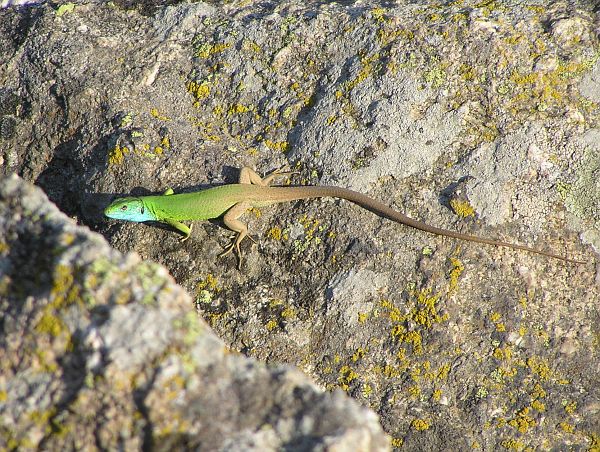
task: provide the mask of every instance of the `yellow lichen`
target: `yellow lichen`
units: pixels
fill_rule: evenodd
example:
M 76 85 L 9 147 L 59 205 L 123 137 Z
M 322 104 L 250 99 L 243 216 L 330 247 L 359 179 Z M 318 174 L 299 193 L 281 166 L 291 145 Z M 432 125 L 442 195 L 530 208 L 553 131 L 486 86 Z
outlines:
M 521 296 L 519 300 L 519 303 L 522 308 L 526 308 L 527 306 L 527 297 L 523 296 Z
M 168 121 L 169 119 L 168 117 L 161 114 L 159 112 L 157 108 L 152 108 L 150 111 L 151 116 L 157 119 L 164 121 Z
M 364 55 L 360 56 L 361 69 L 359 70 L 358 75 L 354 78 L 346 81 L 341 84 L 341 88 L 335 92 L 336 98 L 340 99 L 351 92 L 355 87 L 364 81 L 374 73 L 381 57 L 380 53 L 376 53 L 370 56 Z
M 413 368 L 410 372 L 411 379 L 415 382 L 419 382 L 421 378 L 421 369 L 417 368 Z
M 44 312 L 44 313 L 36 325 L 35 330 L 37 333 L 48 334 L 55 337 L 58 336 L 63 329 L 64 325 L 61 319 L 56 316 L 56 313 L 52 312 Z
M 420 387 L 417 385 L 412 385 L 414 386 L 409 386 L 407 389 L 408 393 L 415 399 L 419 399 L 420 396 L 422 392 Z
M 197 51 L 196 55 L 200 58 L 206 59 L 215 54 L 220 53 L 231 47 L 232 43 L 220 43 L 216 44 L 204 43 Z
M 401 370 L 397 367 L 387 364 L 383 367 L 382 371 L 383 375 L 387 378 L 395 378 L 401 375 Z
M 527 332 L 527 328 L 523 326 L 520 326 L 518 331 L 520 336 L 523 337 L 525 336 Z
M 564 408 L 565 412 L 571 415 L 574 414 L 577 408 L 577 403 L 574 401 L 569 402 L 565 401 L 564 404 Z
M 221 288 L 218 282 L 218 279 L 211 274 L 209 273 L 206 277 L 199 282 L 197 283 L 196 288 L 197 290 L 208 289 L 217 292 L 217 293 L 221 291 Z
M 501 319 L 501 315 L 497 312 L 493 312 L 490 316 L 490 320 L 495 323 L 496 323 Z
M 510 360 L 512 356 L 512 350 L 509 346 L 505 346 L 507 347 L 501 348 L 499 347 L 495 349 L 493 354 L 494 358 L 498 359 L 499 360 Z
M 535 374 L 539 376 L 542 381 L 548 380 L 551 375 L 551 371 L 548 362 L 544 359 L 533 356 L 527 359 L 526 364 L 531 370 Z
M 501 316 L 498 312 L 494 312 L 490 315 L 490 319 L 495 325 L 496 331 L 501 332 L 505 332 L 506 330 L 506 326 L 503 322 L 499 321 L 501 320 Z
M 186 85 L 187 91 L 191 93 L 194 97 L 195 101 L 194 106 L 196 107 L 200 107 L 200 101 L 205 99 L 209 96 L 211 91 L 209 82 L 203 81 L 199 83 L 194 81 L 189 81 Z
M 357 362 L 359 360 L 364 356 L 367 351 L 367 349 L 360 347 L 353 353 L 352 358 L 351 358 L 353 362 Z
M 457 199 L 452 199 L 450 202 L 450 206 L 451 206 L 455 214 L 462 218 L 473 217 L 475 216 L 475 210 L 468 201 L 461 201 Z
M 384 22 L 386 21 L 385 16 L 386 9 L 380 7 L 376 7 L 370 10 L 371 17 L 372 16 L 376 21 L 380 22 Z
M 283 141 L 277 142 L 266 139 L 265 141 L 264 139 L 264 144 L 269 148 L 273 150 L 281 152 L 285 152 L 288 151 L 289 147 L 289 143 L 287 141 Z
M 411 319 L 418 324 L 429 328 L 435 323 L 440 323 L 448 319 L 448 314 L 441 315 L 438 313 L 437 304 L 440 295 L 434 295 L 430 296 L 431 292 L 431 289 L 424 289 L 417 294 L 416 301 L 416 306 L 411 310 L 410 315 Z
M 251 110 L 249 109 L 251 108 L 243 104 L 237 103 L 231 105 L 228 110 L 228 115 L 230 116 L 245 113 Z
M 526 407 L 519 411 L 518 410 L 516 417 L 509 421 L 508 424 L 517 429 L 521 433 L 526 433 L 530 429 L 536 426 L 537 422 L 529 415 L 530 409 L 529 407 Z
M 50 419 L 56 415 L 56 408 L 51 408 L 43 411 L 38 410 L 34 410 L 28 413 L 28 418 L 36 424 L 39 425 L 47 425 Z
M 114 165 L 123 163 L 125 157 L 130 151 L 126 146 L 121 147 L 117 144 L 114 148 L 109 151 L 108 157 L 108 161 L 109 165 Z
M 464 266 L 460 260 L 455 258 L 450 259 L 453 268 L 450 273 L 449 280 L 450 279 L 448 292 L 451 294 L 457 289 L 458 285 L 458 281 L 460 277 L 464 270 Z
M 418 419 L 414 419 L 411 423 L 411 426 L 414 430 L 419 431 L 423 431 L 428 429 L 432 426 L 431 425 L 430 421 L 425 419 L 417 418 Z
M 42 314 L 35 327 L 36 332 L 48 334 L 54 337 L 59 336 L 65 329 L 65 325 L 61 317 L 61 312 L 64 308 L 74 304 L 83 304 L 83 300 L 80 295 L 80 287 L 75 281 L 72 267 L 64 265 L 58 265 L 55 269 L 53 276 L 53 283 L 50 295 L 49 303 L 44 308 Z M 66 336 L 70 337 L 69 332 Z
M 242 49 L 248 51 L 250 51 L 256 53 L 261 53 L 261 47 L 254 41 L 249 40 L 245 38 L 242 44 Z
M 345 391 L 349 390 L 351 382 L 358 378 L 358 374 L 351 368 L 346 365 L 339 370 L 338 377 L 338 383 L 340 388 Z
M 268 331 L 271 331 L 278 327 L 278 322 L 274 319 L 270 319 L 265 326 Z
M 402 447 L 404 442 L 403 438 L 398 438 L 394 437 L 391 441 L 391 446 L 397 448 L 398 448 Z
M 405 316 L 401 313 L 400 309 L 395 306 L 391 305 L 391 303 L 390 302 L 389 309 L 389 313 L 388 313 L 390 321 L 397 323 L 403 322 L 405 320 Z M 384 306 L 383 303 L 382 306 Z
M 262 214 L 261 210 L 255 207 L 252 207 L 248 209 L 247 212 L 254 214 L 254 215 L 256 218 L 260 218 L 262 215 Z
M 525 447 L 524 443 L 520 441 L 513 439 L 508 439 L 501 442 L 502 447 L 506 449 L 511 450 L 523 451 Z
M 322 233 L 325 229 L 324 225 L 320 225 L 320 220 L 314 218 L 310 218 L 306 215 L 304 215 L 297 221 L 302 225 L 304 229 L 304 240 L 296 239 L 293 244 L 294 248 L 297 253 L 301 253 L 305 251 L 309 247 L 311 243 L 320 244 L 323 240 L 315 233 Z
M 213 115 L 217 116 L 218 117 L 222 116 L 224 112 L 224 109 L 222 105 L 218 105 L 213 108 Z
M 567 422 L 560 422 L 559 425 L 560 429 L 565 432 L 568 433 L 572 434 L 575 433 L 575 427 L 571 424 Z
M 544 412 L 545 410 L 545 404 L 541 402 L 538 400 L 534 400 L 533 402 L 532 400 L 531 407 L 534 409 L 539 412 Z
M 266 236 L 270 238 L 278 241 L 282 239 L 283 237 L 283 233 L 281 228 L 277 226 L 274 226 L 267 231 Z
M 600 450 L 600 435 L 597 433 L 589 433 L 587 436 L 590 441 L 590 445 L 588 449 L 586 449 L 590 452 L 599 452 Z
M 530 395 L 532 399 L 536 399 L 545 398 L 546 396 L 546 392 L 539 383 L 536 383 L 532 392 Z
M 449 363 L 448 363 L 441 365 L 438 370 L 437 375 L 437 379 L 441 381 L 447 380 L 451 367 Z
M 291 319 L 295 317 L 296 317 L 296 312 L 294 308 L 292 307 L 286 307 L 281 313 L 280 315 L 282 319 L 287 320 Z

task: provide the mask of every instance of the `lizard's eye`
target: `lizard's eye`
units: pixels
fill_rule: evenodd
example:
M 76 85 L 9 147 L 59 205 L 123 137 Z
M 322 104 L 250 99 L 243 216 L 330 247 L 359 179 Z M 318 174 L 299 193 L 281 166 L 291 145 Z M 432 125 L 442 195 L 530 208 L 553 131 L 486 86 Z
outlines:
M 123 211 L 127 210 L 128 206 L 127 205 L 123 205 L 121 208 L 122 212 Z

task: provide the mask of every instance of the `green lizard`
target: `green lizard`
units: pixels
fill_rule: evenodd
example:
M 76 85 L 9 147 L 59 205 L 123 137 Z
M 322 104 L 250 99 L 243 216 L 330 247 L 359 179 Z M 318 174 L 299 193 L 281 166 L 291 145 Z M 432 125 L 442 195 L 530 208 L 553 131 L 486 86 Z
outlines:
M 241 266 L 240 242 L 248 235 L 247 225 L 238 219 L 250 208 L 265 206 L 276 203 L 310 198 L 331 197 L 344 199 L 354 203 L 384 218 L 430 233 L 468 241 L 523 250 L 573 263 L 586 263 L 581 261 L 525 246 L 461 233 L 432 226 L 408 217 L 384 204 L 365 195 L 348 189 L 332 186 L 269 186 L 274 178 L 291 174 L 277 170 L 262 179 L 252 168 L 245 167 L 240 170 L 239 183 L 219 186 L 192 193 L 173 194 L 173 190 L 169 188 L 163 195 L 121 198 L 114 201 L 105 209 L 104 214 L 110 218 L 137 222 L 156 221 L 168 224 L 183 233 L 182 242 L 190 236 L 191 228 L 180 222 L 189 221 L 214 219 L 222 216 L 225 226 L 237 233 L 236 237 L 220 256 L 226 255 L 235 250 Z

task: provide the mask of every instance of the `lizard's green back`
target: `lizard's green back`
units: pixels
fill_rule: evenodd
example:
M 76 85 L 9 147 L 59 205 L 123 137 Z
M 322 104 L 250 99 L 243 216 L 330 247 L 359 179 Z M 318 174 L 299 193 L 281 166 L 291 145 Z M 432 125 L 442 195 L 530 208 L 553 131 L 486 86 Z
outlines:
M 259 193 L 270 190 L 266 187 L 256 186 L 245 184 L 228 184 L 196 192 L 168 195 L 146 196 L 142 198 L 147 208 L 156 216 L 156 220 L 161 221 L 166 219 L 179 221 L 192 220 L 206 220 L 219 217 L 236 204 L 243 201 L 249 202 L 253 206 L 257 207 L 270 204 L 274 201 L 265 201 Z

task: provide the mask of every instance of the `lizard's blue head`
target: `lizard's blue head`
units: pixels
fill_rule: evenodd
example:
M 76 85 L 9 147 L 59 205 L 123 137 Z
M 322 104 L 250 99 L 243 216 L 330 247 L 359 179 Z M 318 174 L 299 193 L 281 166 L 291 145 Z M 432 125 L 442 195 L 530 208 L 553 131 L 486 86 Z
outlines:
M 128 197 L 124 198 L 120 198 L 112 202 L 104 211 L 105 216 L 110 218 L 138 222 L 150 221 L 155 220 L 154 214 L 146 208 L 141 198 L 135 197 Z

